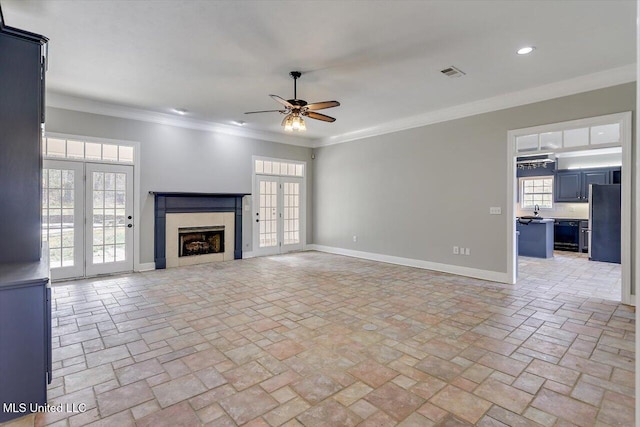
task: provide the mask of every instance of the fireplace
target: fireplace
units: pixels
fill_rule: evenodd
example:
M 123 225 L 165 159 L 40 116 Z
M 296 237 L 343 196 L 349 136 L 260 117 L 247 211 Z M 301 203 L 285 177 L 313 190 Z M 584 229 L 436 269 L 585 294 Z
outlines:
M 155 223 L 154 256 L 155 264 L 158 269 L 237 259 L 242 259 L 242 218 L 243 208 L 242 199 L 246 194 L 235 193 L 231 194 L 217 193 L 190 193 L 150 192 L 154 195 L 155 203 Z M 220 232 L 219 252 L 212 252 L 201 254 L 196 254 L 204 244 L 198 243 L 189 246 L 189 252 L 197 252 L 185 255 L 184 249 L 180 255 L 182 245 L 179 236 L 180 229 L 191 229 L 197 232 L 201 232 L 203 227 L 207 229 L 213 229 L 212 225 L 225 227 Z M 201 242 L 206 242 L 216 250 L 218 246 L 217 241 L 195 240 Z
M 178 239 L 179 257 L 203 255 L 214 253 L 225 253 L 225 244 L 224 237 L 225 225 L 221 226 L 187 227 L 180 227 L 178 230 Z

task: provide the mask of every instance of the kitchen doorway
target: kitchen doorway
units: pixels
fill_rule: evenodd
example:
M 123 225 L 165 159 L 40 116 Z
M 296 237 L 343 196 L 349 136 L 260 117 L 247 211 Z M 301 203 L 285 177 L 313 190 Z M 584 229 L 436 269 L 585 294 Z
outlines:
M 619 186 L 618 191 L 620 195 L 618 232 L 609 231 L 609 235 L 619 238 L 621 280 L 620 301 L 626 304 L 635 305 L 635 293 L 631 281 L 631 174 L 623 171 L 631 171 L 631 112 L 621 113 L 508 131 L 508 201 L 507 205 L 508 223 L 508 276 L 512 285 L 517 281 L 518 251 L 522 254 L 532 250 L 530 245 L 542 245 L 535 250 L 547 249 L 541 256 L 549 256 L 549 243 L 553 252 L 553 230 L 556 225 L 556 219 L 568 221 L 560 225 L 567 228 L 566 244 L 575 244 L 580 253 L 585 247 L 592 248 L 589 243 L 594 237 L 591 211 L 594 197 L 589 191 L 602 186 Z M 551 232 L 551 240 L 538 238 L 541 234 L 517 224 L 516 217 L 532 222 L 535 227 L 545 228 L 548 237 Z M 599 157 L 595 154 L 605 154 L 611 157 L 619 156 L 621 165 L 617 169 L 615 163 L 593 163 Z M 552 171 L 541 174 L 534 171 L 542 168 L 543 161 Z M 577 243 L 570 239 L 571 231 L 577 231 Z M 518 241 L 517 231 L 520 226 L 522 240 Z M 581 257 L 589 262 L 589 255 Z

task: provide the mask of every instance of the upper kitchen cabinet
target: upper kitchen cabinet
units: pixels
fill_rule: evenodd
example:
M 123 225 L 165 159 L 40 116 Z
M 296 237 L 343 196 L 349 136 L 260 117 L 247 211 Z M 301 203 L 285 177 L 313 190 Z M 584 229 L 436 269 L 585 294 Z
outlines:
M 610 184 L 610 175 L 611 173 L 609 167 L 604 169 L 592 170 L 587 170 L 583 171 L 581 186 L 581 192 L 583 201 L 588 201 L 589 197 L 589 186 L 593 184 Z
M 613 184 L 621 184 L 621 167 L 617 167 L 615 168 L 611 168 L 610 177 L 610 183 Z
M 581 171 L 557 171 L 555 181 L 555 202 L 579 202 L 581 194 Z
M 0 263 L 38 261 L 41 256 L 41 147 L 42 125 L 44 121 L 44 81 L 47 38 L 38 35 L 4 25 L 0 12 L 0 58 L 3 58 L 0 75 L 0 169 L 0 236 Z
M 559 170 L 556 172 L 555 187 L 555 202 L 572 202 L 585 203 L 589 201 L 589 186 L 593 184 L 607 184 L 611 183 L 611 178 L 614 169 L 620 171 L 620 168 L 599 168 L 595 169 L 573 170 Z

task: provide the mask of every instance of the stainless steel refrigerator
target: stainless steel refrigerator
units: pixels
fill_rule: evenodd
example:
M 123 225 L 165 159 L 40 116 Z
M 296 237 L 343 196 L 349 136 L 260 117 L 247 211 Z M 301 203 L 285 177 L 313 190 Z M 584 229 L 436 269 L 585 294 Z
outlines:
M 589 195 L 589 259 L 593 261 L 598 261 L 616 263 L 621 263 L 621 184 L 594 184 L 590 186 Z

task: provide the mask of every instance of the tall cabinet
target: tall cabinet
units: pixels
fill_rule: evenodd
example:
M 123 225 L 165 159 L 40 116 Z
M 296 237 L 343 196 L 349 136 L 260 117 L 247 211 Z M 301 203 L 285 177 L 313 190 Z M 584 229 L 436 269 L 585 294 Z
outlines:
M 42 125 L 44 121 L 44 86 L 46 37 L 6 26 L 0 9 L 0 403 L 0 423 L 24 415 L 34 405 L 46 404 L 46 388 L 51 379 L 51 316 L 49 279 L 47 256 L 42 257 L 41 229 L 41 174 L 42 166 L 41 145 Z

